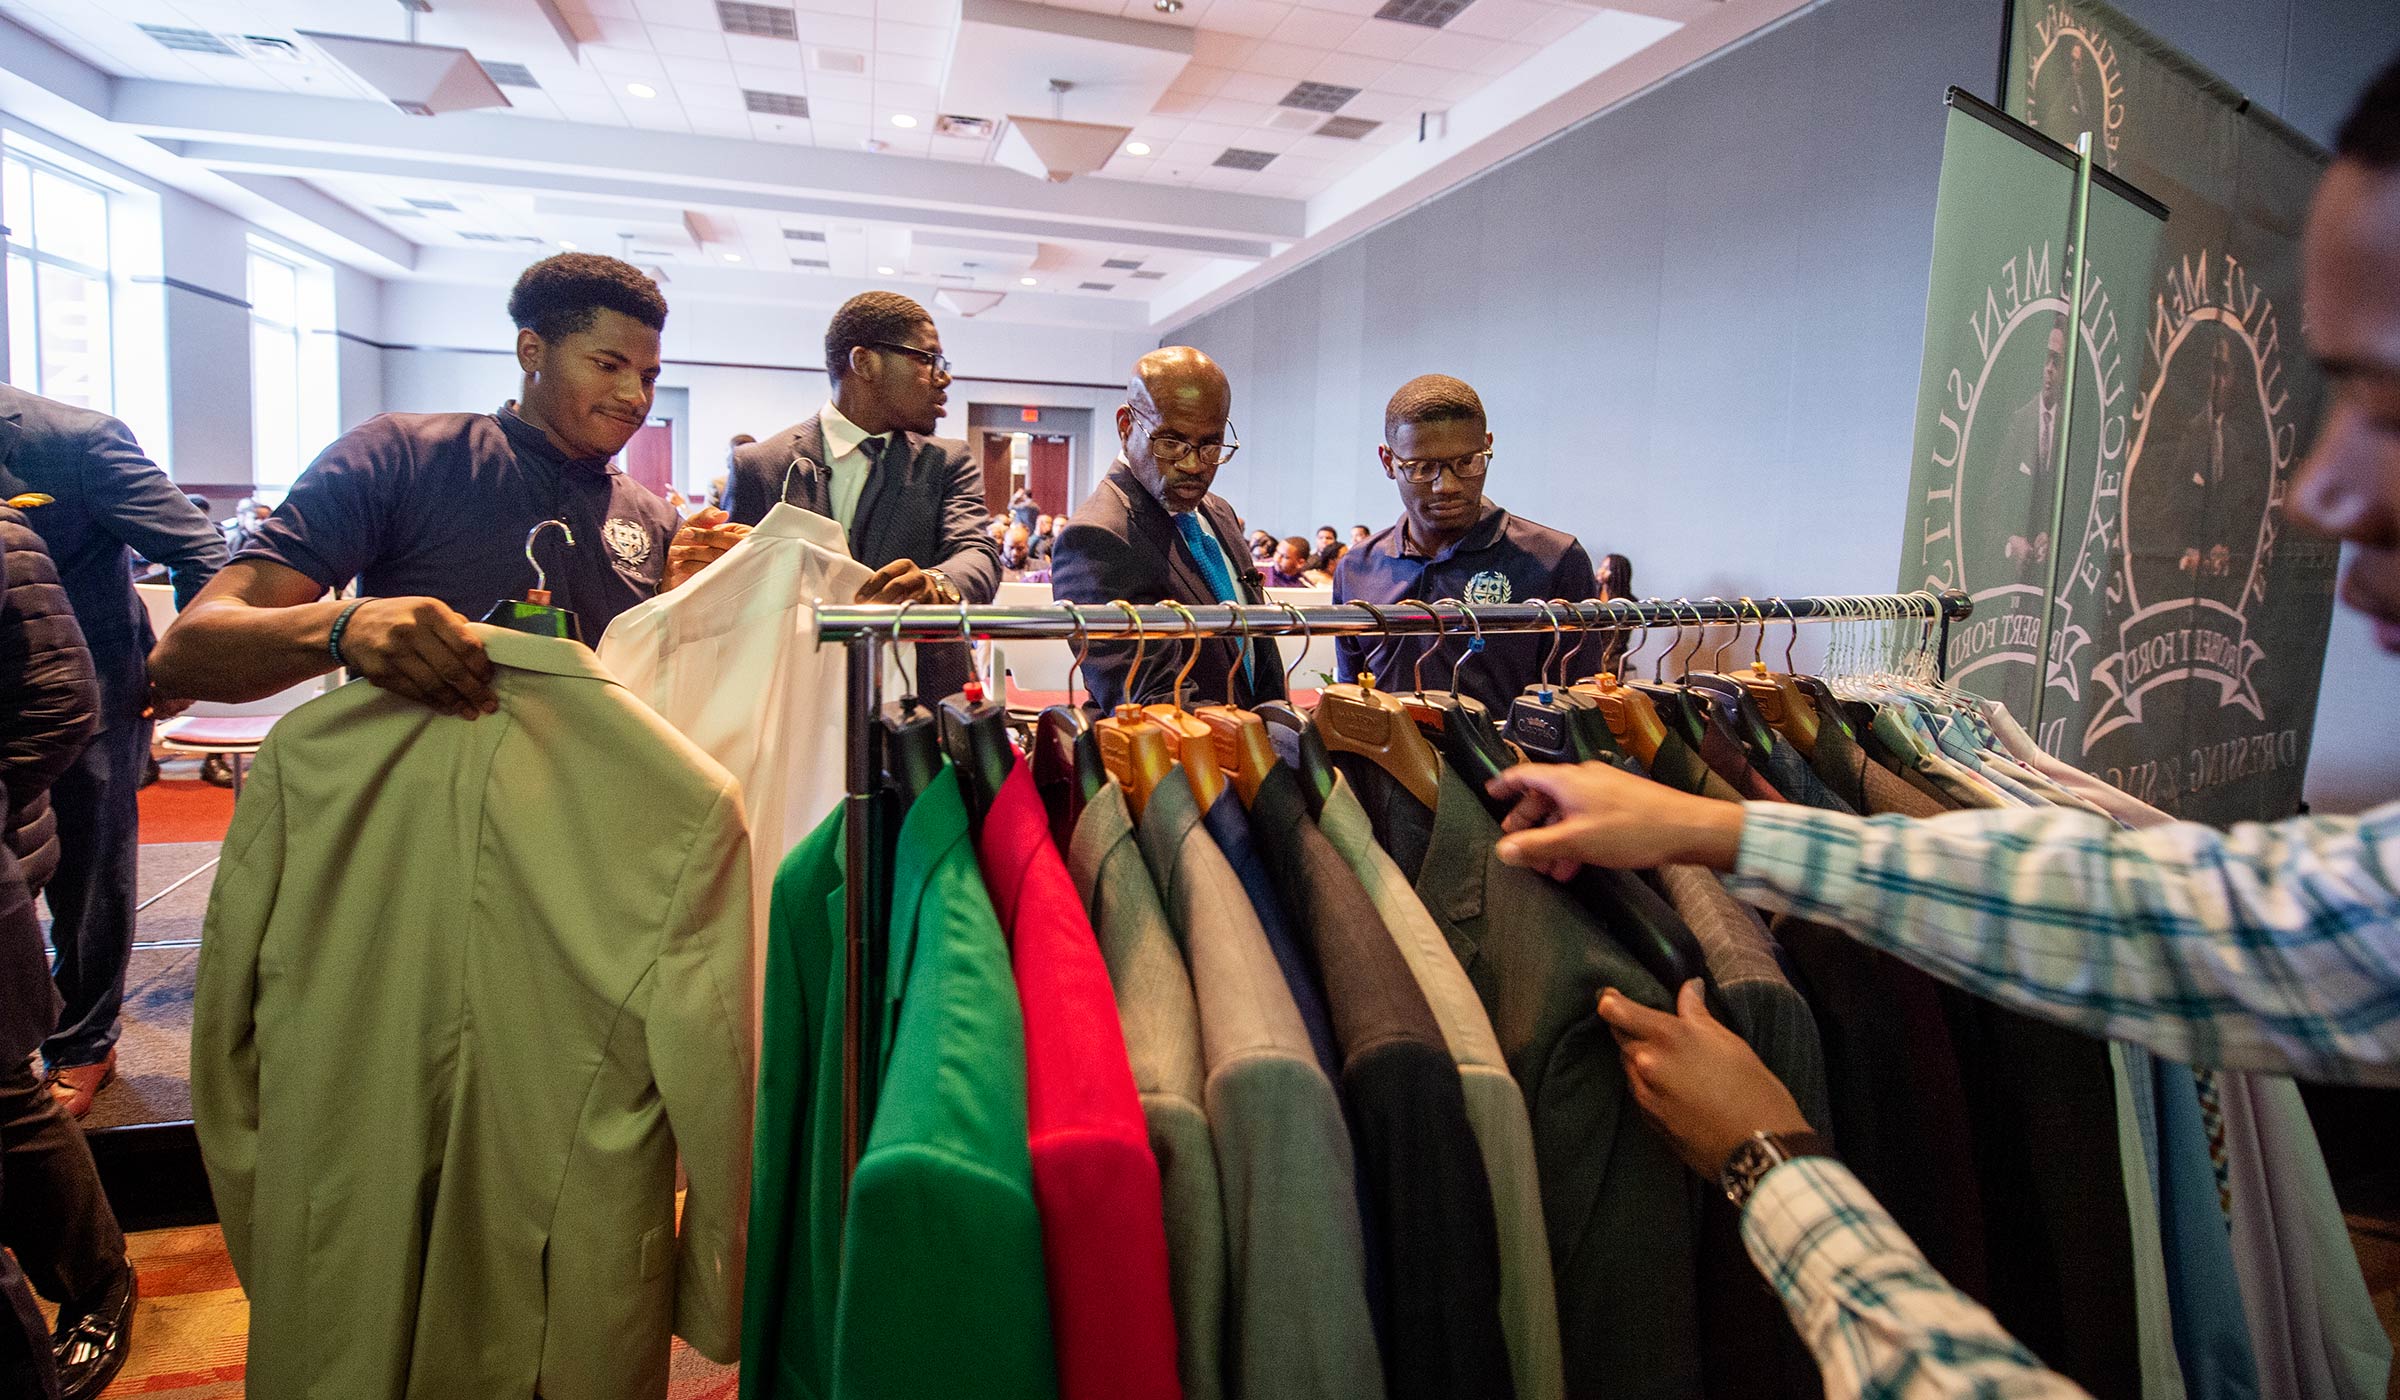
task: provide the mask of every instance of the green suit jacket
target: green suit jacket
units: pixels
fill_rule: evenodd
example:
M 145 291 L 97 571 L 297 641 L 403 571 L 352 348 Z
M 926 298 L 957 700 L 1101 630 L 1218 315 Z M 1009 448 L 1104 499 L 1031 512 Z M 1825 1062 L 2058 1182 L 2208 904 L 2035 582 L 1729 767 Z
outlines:
M 1023 1028 L 1007 947 L 980 875 L 955 774 L 947 766 L 910 807 L 897 835 L 884 1004 L 869 1011 L 886 1028 L 877 1106 L 844 1214 L 840 1208 L 840 1062 L 844 911 L 842 812 L 837 810 L 790 854 L 778 872 L 769 923 L 754 1227 L 759 1247 L 743 1341 L 742 1396 L 898 1400 L 973 1395 L 982 1400 L 1049 1400 L 1057 1389 L 1028 1136 Z
M 257 1397 L 614 1397 L 665 1394 L 670 1326 L 708 1356 L 736 1351 L 748 1176 L 748 847 L 738 787 L 724 770 L 624 691 L 580 644 L 477 626 L 494 664 L 499 713 L 469 722 L 361 684 L 348 685 L 284 717 L 261 752 L 225 843 L 199 958 L 190 1067 L 196 1126 L 229 1251 L 250 1300 L 249 1393 Z M 679 1154 L 690 1181 L 679 1233 L 674 1200 Z

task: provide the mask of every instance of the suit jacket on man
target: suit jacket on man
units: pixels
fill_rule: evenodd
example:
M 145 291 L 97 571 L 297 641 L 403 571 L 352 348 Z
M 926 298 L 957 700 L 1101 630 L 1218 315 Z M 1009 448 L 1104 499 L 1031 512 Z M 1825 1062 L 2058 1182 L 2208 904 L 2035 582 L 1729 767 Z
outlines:
M 1001 572 L 997 547 L 989 536 L 982 470 L 964 441 L 903 433 L 904 458 L 888 447 L 865 480 L 848 533 L 850 555 L 873 570 L 903 557 L 946 574 L 969 604 L 989 603 L 995 596 Z M 733 522 L 756 525 L 778 500 L 832 518 L 831 481 L 819 415 L 813 414 L 767 439 L 734 449 L 724 508 Z M 970 667 L 963 645 L 918 646 L 916 688 L 930 703 L 963 687 Z
M 0 498 L 35 491 L 55 498 L 29 515 L 33 529 L 43 537 L 87 642 L 100 683 L 100 729 L 138 721 L 147 685 L 146 660 L 154 640 L 146 610 L 132 586 L 128 548 L 169 568 L 179 607 L 189 602 L 227 559 L 224 542 L 208 519 L 145 454 L 122 422 L 0 384 Z
M 1167 511 L 1120 459 L 1062 530 L 1052 556 L 1053 596 L 1088 607 L 1120 601 L 1154 605 L 1172 600 L 1195 606 L 1220 602 Z M 1147 703 L 1168 699 L 1186 652 L 1182 645 L 1151 642 L 1140 676 L 1129 676 L 1135 654 L 1134 643 L 1092 643 L 1082 669 L 1094 703 L 1105 710 L 1120 703 Z M 1255 660 L 1247 677 L 1239 663 L 1240 639 L 1206 641 L 1189 680 L 1191 692 L 1204 701 L 1226 700 L 1242 707 L 1286 695 L 1281 661 L 1272 639 L 1252 638 Z M 1226 556 L 1243 601 L 1266 603 L 1262 579 L 1248 551 L 1239 522 L 1228 502 L 1212 494 L 1205 497 L 1199 512 Z

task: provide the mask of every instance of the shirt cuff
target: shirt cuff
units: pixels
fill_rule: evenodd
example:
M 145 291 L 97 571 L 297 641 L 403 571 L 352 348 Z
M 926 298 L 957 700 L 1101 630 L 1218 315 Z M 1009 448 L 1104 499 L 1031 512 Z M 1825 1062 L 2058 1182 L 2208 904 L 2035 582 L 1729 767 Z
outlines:
M 1781 803 L 1746 802 L 1744 822 L 1735 869 L 1724 882 L 1734 897 L 1766 909 L 1824 921 L 1836 920 L 1854 903 L 1867 822 L 1854 816 Z
M 1873 1259 L 1895 1252 L 1921 1265 L 1923 1259 L 1913 1244 L 1844 1164 L 1829 1157 L 1800 1157 L 1776 1166 L 1761 1180 L 1744 1211 L 1741 1234 L 1754 1263 L 1797 1316 L 1805 1312 L 1810 1301 L 1837 1296 L 1846 1279 L 1857 1277 Z

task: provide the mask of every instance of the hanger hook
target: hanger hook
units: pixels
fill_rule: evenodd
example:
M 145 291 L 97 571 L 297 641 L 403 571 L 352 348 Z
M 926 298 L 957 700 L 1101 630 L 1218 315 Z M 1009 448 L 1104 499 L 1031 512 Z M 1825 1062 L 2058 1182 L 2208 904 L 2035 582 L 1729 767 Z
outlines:
M 1553 635 L 1553 644 L 1537 673 L 1541 701 L 1548 703 L 1553 687 L 1550 677 L 1552 668 L 1559 660 L 1565 637 L 1565 631 L 1551 599 L 1532 599 L 1532 605 L 1541 607 L 1551 624 Z
M 890 633 L 894 668 L 899 671 L 902 683 L 902 704 L 904 714 L 918 699 L 914 680 L 910 675 L 900 653 L 900 630 L 907 611 L 915 605 L 915 600 L 907 600 L 900 604 L 892 619 Z
M 1176 612 L 1184 621 L 1191 648 L 1186 660 L 1177 674 L 1172 695 L 1173 704 L 1178 709 L 1183 708 L 1184 686 L 1199 657 L 1202 643 L 1195 614 L 1186 606 L 1177 600 L 1164 600 L 1162 605 Z
M 1131 603 L 1122 599 L 1113 601 L 1110 605 L 1124 610 L 1132 624 L 1136 645 L 1134 659 L 1128 673 L 1124 689 L 1128 702 L 1135 692 L 1134 687 L 1146 653 L 1147 633 L 1137 608 Z
M 1247 656 L 1250 651 L 1250 625 L 1247 619 L 1245 606 L 1239 604 L 1228 604 L 1229 623 L 1237 629 L 1239 637 L 1239 654 Z M 1225 704 L 1233 706 L 1233 669 L 1228 667 Z M 1195 657 L 1199 645 L 1195 642 Z
M 1481 653 L 1485 646 L 1485 640 L 1480 628 L 1480 622 L 1471 606 L 1459 600 L 1443 600 L 1459 607 L 1473 633 L 1473 638 L 1462 651 L 1453 666 L 1448 689 L 1453 695 L 1458 694 L 1458 677 L 1466 661 Z
M 1287 704 L 1292 690 L 1292 677 L 1313 645 L 1313 630 L 1302 611 L 1296 606 L 1288 602 L 1279 602 L 1275 605 L 1285 611 L 1300 630 L 1303 638 L 1303 646 L 1293 661 L 1287 665 L 1285 672 L 1285 693 Z
M 1633 669 L 1639 653 L 1647 648 L 1648 636 L 1652 626 L 1643 610 L 1655 603 L 1634 603 L 1635 616 L 1630 625 L 1638 631 L 1639 635 L 1634 645 L 1618 658 L 1617 673 L 1621 682 L 1627 675 L 1638 677 L 1638 671 Z M 1612 611 L 1615 605 L 1611 603 Z
M 1677 637 L 1654 661 L 1652 684 L 1663 684 L 1663 662 L 1681 647 L 1683 625 L 1678 608 L 1689 605 L 1689 598 L 1679 598 L 1668 604 L 1669 618 L 1677 633 Z
M 1736 619 L 1731 637 L 1721 642 L 1712 654 L 1710 671 L 1719 673 L 1723 671 L 1722 660 L 1724 652 L 1739 638 L 1741 627 L 1738 618 L 1738 609 L 1735 609 Z M 1720 597 L 1713 596 L 1703 601 L 1732 606 Z M 1704 639 L 1705 624 L 1702 630 Z
M 1087 657 L 1090 642 L 1087 624 L 1078 604 L 1064 599 L 1058 601 L 1059 606 L 1069 611 L 1075 623 L 1074 638 L 1076 649 L 1068 677 L 1067 694 L 1068 709 L 1077 708 L 1074 695 L 1081 669 Z
M 1787 622 L 1790 630 L 1784 657 L 1785 663 L 1785 674 L 1790 675 L 1794 670 L 1793 653 L 1798 635 L 1796 612 L 1786 600 L 1780 597 L 1769 599 L 1781 606 L 1787 618 Z
M 545 569 L 535 554 L 534 546 L 544 529 L 556 527 L 562 534 L 568 547 L 574 547 L 575 541 L 571 528 L 563 519 L 545 519 L 537 524 L 527 533 L 523 552 L 535 575 L 535 588 L 545 594 L 549 591 Z
M 1436 640 L 1418 653 L 1412 668 L 1411 690 L 1418 692 L 1423 692 L 1422 667 L 1427 656 L 1440 648 L 1446 638 L 1446 623 L 1439 611 L 1430 604 L 1413 598 L 1403 598 L 1396 606 L 1412 606 L 1426 611 L 1433 622 Z
M 1758 623 L 1759 633 L 1754 642 L 1753 655 L 1753 666 L 1760 664 L 1766 632 L 1766 622 L 1764 613 L 1753 599 L 1745 595 L 1739 600 L 1741 604 L 1747 606 Z

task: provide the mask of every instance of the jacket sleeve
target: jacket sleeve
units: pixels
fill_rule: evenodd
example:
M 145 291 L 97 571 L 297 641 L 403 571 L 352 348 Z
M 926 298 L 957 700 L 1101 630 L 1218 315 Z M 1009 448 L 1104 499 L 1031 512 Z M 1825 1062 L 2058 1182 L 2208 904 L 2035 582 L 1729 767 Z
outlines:
M 260 753 L 230 827 L 210 899 L 194 987 L 189 1074 L 195 1130 L 229 1254 L 238 1277 L 248 1278 L 254 1216 L 260 1098 L 255 1016 L 259 961 L 283 872 L 285 837 L 278 750 L 271 741 Z
M 5 784 L 8 811 L 26 812 L 76 759 L 98 727 L 99 697 L 94 667 L 82 633 L 39 536 L 19 524 L 13 511 L 0 510 L 0 575 L 6 590 L 0 597 L 0 782 Z
M 122 421 L 105 418 L 83 450 L 83 469 L 87 500 L 107 505 L 95 512 L 110 534 L 143 558 L 168 567 L 179 609 L 187 604 L 227 561 L 225 542 L 211 522 L 146 455 Z
M 729 468 L 723 505 L 731 522 L 755 526 L 777 501 L 777 483 L 768 479 L 769 474 L 764 464 L 767 444 L 753 442 L 735 450 Z
M 961 445 L 956 452 L 956 459 L 947 465 L 941 502 L 942 536 L 934 566 L 951 578 L 969 604 L 987 604 L 995 597 L 1001 574 L 998 550 L 987 531 L 982 468 L 970 450 Z
M 1147 573 L 1130 539 L 1101 525 L 1073 520 L 1060 535 L 1053 556 L 1052 585 L 1054 597 L 1097 609 L 1120 599 L 1140 603 L 1156 601 L 1155 589 L 1143 586 Z M 1155 664 L 1163 659 L 1157 644 L 1152 644 L 1138 681 L 1143 690 L 1129 697 L 1126 686 L 1137 650 L 1134 643 L 1093 641 L 1082 664 L 1087 688 L 1103 713 L 1122 703 L 1144 703 L 1167 696 L 1176 667 Z
M 740 1356 L 751 1160 L 751 993 L 752 891 L 749 848 L 739 789 L 729 783 L 706 818 L 687 857 L 650 982 L 645 1028 L 653 1073 L 689 1183 L 678 1238 L 675 1332 L 710 1359 L 730 1363 Z

